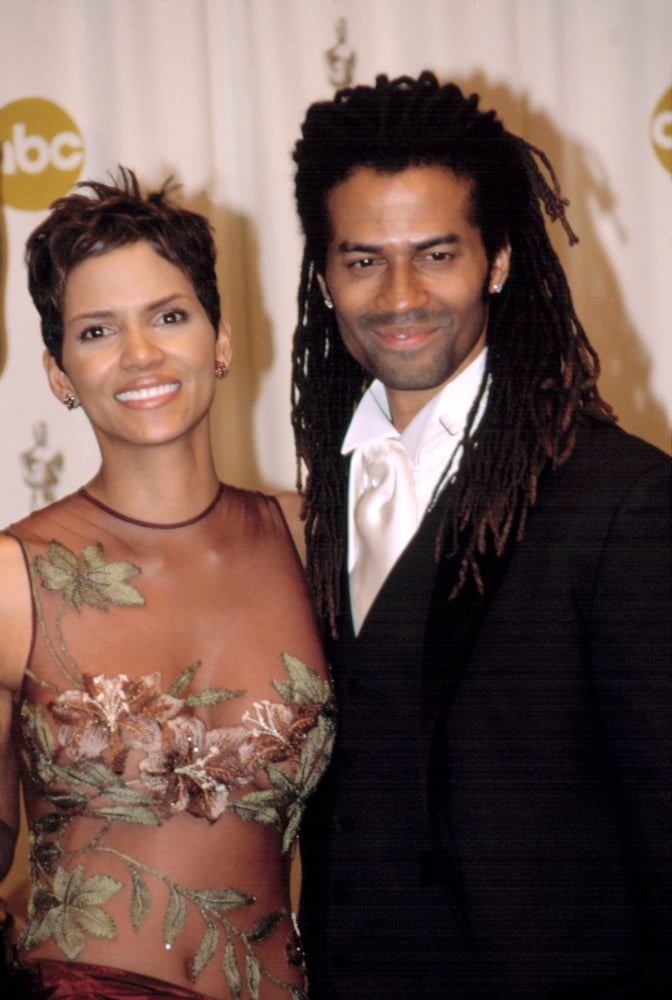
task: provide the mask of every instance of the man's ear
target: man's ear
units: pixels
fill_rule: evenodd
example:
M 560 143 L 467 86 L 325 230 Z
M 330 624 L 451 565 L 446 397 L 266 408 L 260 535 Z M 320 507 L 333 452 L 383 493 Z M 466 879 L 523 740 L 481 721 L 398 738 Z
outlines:
M 493 295 L 497 290 L 501 291 L 509 275 L 511 259 L 511 246 L 507 239 L 506 244 L 498 251 L 491 266 L 489 280 L 489 292 Z
M 45 349 L 42 358 L 48 381 L 52 392 L 59 402 L 64 403 L 67 395 L 70 394 L 77 399 L 77 394 L 68 376 L 58 364 L 55 358 L 49 351 Z
M 222 318 L 219 323 L 216 340 L 215 351 L 215 355 L 217 364 L 223 365 L 227 372 L 230 367 L 233 355 L 231 326 L 228 320 Z

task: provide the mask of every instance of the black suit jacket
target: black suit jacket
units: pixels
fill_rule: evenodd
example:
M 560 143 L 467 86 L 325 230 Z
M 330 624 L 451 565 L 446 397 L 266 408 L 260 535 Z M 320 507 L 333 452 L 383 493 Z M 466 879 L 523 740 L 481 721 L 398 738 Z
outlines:
M 345 615 L 331 656 L 339 704 L 339 736 L 330 772 L 308 811 L 301 839 L 304 874 L 301 915 L 314 1000 L 366 997 L 461 998 L 642 998 L 666 995 L 670 984 L 670 854 L 671 630 L 670 461 L 661 452 L 609 425 L 588 421 L 570 460 L 545 479 L 522 542 L 486 568 L 486 596 L 468 590 L 448 603 L 455 568 L 432 558 L 439 512 L 431 512 L 393 570 L 356 639 Z

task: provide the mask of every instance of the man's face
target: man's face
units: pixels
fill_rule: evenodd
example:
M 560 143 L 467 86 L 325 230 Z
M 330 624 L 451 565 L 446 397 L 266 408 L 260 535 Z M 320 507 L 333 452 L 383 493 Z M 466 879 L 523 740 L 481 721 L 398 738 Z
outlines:
M 507 245 L 498 255 L 489 269 L 479 230 L 470 223 L 470 184 L 440 166 L 419 166 L 388 175 L 362 167 L 332 189 L 327 202 L 332 230 L 321 287 L 333 299 L 339 331 L 349 354 L 386 386 L 394 424 L 400 429 L 480 352 L 485 343 L 488 313 L 487 294 L 495 283 L 505 283 L 511 254 Z

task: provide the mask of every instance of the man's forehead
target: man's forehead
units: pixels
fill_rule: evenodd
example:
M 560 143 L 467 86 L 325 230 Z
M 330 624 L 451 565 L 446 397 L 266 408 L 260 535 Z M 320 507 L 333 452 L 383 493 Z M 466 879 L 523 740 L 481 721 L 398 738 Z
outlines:
M 343 244 L 374 244 L 381 242 L 402 240 L 412 245 L 429 245 L 439 241 L 456 241 L 472 229 L 470 185 L 443 167 L 409 167 L 392 174 L 363 167 L 330 190 L 328 202 L 332 239 L 341 249 Z

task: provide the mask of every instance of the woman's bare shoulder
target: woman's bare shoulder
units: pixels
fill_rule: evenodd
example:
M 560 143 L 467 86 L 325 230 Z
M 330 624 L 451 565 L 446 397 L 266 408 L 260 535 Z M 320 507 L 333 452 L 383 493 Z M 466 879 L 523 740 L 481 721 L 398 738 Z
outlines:
M 293 491 L 279 492 L 275 497 L 281 509 L 303 566 L 306 564 L 306 549 L 304 523 L 301 517 L 303 498 L 298 492 Z

